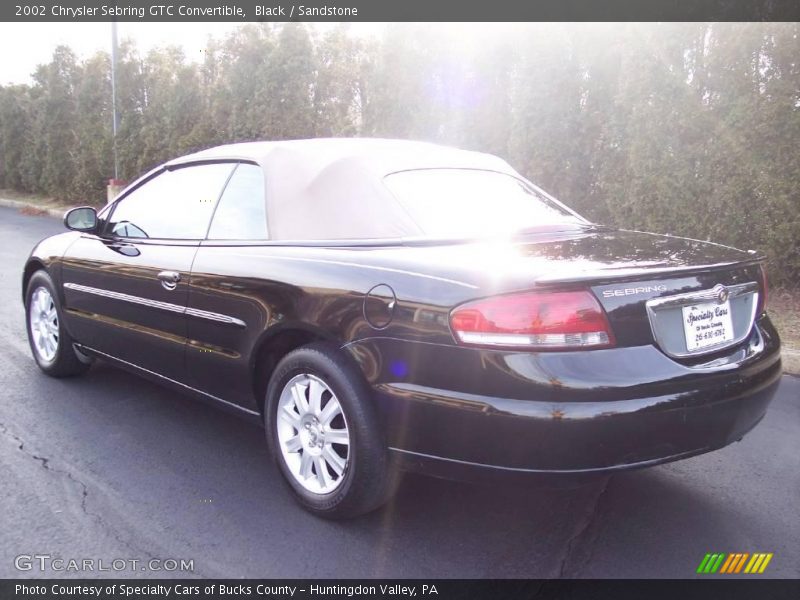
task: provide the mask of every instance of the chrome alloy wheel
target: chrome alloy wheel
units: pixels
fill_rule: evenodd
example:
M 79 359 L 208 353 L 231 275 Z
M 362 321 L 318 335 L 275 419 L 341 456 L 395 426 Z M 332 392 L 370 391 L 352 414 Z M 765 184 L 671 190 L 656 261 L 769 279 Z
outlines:
M 48 362 L 53 360 L 58 349 L 59 339 L 59 326 L 57 310 L 53 299 L 47 288 L 42 286 L 35 289 L 31 296 L 29 308 L 29 324 L 36 352 L 41 359 Z
M 316 494 L 327 494 L 335 490 L 342 482 L 348 466 L 350 438 L 347 422 L 338 399 L 324 381 L 313 375 L 304 373 L 291 378 L 283 388 L 278 402 L 277 431 L 279 446 L 284 461 L 295 480 L 305 489 Z

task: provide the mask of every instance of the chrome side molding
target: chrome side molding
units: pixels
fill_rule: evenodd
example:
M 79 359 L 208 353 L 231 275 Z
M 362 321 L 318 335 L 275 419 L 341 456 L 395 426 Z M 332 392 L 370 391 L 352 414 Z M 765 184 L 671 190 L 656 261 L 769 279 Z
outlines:
M 727 286 L 716 286 L 710 289 L 663 297 L 654 298 L 646 302 L 648 311 L 668 307 L 679 307 L 706 302 L 713 302 L 719 300 L 720 288 L 724 288 L 727 292 L 727 297 L 721 301 L 734 298 L 749 293 L 758 292 L 758 283 L 754 282 L 745 283 Z
M 244 321 L 235 317 L 209 311 L 186 307 L 171 303 L 153 300 L 141 297 L 113 291 L 68 282 L 63 284 L 65 288 L 95 295 L 107 298 L 141 305 L 169 312 L 186 315 L 245 328 L 246 324 Z

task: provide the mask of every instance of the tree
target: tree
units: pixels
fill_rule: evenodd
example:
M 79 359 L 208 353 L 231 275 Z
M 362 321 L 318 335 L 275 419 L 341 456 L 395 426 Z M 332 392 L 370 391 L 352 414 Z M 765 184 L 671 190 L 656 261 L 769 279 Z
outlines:
M 73 152 L 74 162 L 72 182 L 68 192 L 75 199 L 84 202 L 99 202 L 104 198 L 106 181 L 113 173 L 113 156 L 110 66 L 110 57 L 104 53 L 98 53 L 84 63 L 76 73 L 76 114 L 75 118 L 76 144 Z
M 27 184 L 33 190 L 54 195 L 65 193 L 69 195 L 72 188 L 77 136 L 75 125 L 76 112 L 75 89 L 76 74 L 78 69 L 75 54 L 66 46 L 58 46 L 50 63 L 39 67 L 34 75 L 34 80 L 37 91 L 33 99 L 33 107 L 32 132 L 35 137 L 28 160 L 31 160 Z M 35 159 L 37 166 L 32 164 Z
M 321 137 L 342 136 L 352 136 L 357 134 L 360 123 L 360 63 L 362 56 L 363 42 L 349 35 L 347 25 L 340 25 L 325 35 L 318 46 L 315 58 L 316 68 L 313 102 L 314 121 L 313 126 L 316 135 Z
M 260 84 L 257 88 L 253 104 L 258 112 L 253 120 L 261 125 L 258 131 L 261 138 L 269 139 L 308 138 L 314 135 L 313 95 L 314 91 L 314 58 L 312 42 L 306 26 L 299 23 L 290 23 L 283 26 L 278 34 L 277 45 L 260 72 Z
M 202 55 L 189 61 L 178 48 L 155 48 L 142 57 L 130 40 L 121 44 L 117 67 L 118 129 L 117 146 L 121 177 L 129 180 L 171 157 L 208 146 L 248 140 L 361 135 L 431 140 L 501 155 L 522 173 L 595 222 L 701 238 L 766 252 L 773 261 L 772 279 L 782 284 L 800 280 L 800 152 L 800 26 L 796 23 L 582 24 L 471 25 L 391 24 L 378 39 L 357 36 L 345 25 L 320 33 L 301 23 L 245 25 L 221 40 L 210 38 Z M 113 174 L 109 58 L 101 53 L 81 61 L 63 45 L 33 75 L 32 84 L 0 87 L 0 186 L 78 201 L 101 200 L 104 181 Z
M 32 191 L 28 186 L 23 175 L 23 170 L 25 166 L 26 149 L 30 147 L 31 143 L 28 137 L 30 132 L 30 91 L 27 85 L 17 85 L 5 87 L 0 86 L 0 188 L 6 188 L 23 191 Z

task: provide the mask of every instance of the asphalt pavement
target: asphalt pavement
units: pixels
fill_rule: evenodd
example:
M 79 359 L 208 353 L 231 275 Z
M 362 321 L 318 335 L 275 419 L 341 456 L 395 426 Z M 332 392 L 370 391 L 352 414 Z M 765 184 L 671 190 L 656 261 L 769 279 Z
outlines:
M 270 461 L 259 427 L 100 362 L 81 378 L 56 380 L 43 375 L 34 364 L 26 341 L 21 293 L 21 271 L 35 241 L 64 229 L 58 219 L 23 215 L 11 208 L 0 208 L 0 567 L 0 577 L 172 576 L 229 577 L 393 578 L 692 577 L 706 552 L 773 552 L 774 556 L 762 577 L 800 577 L 800 379 L 785 376 L 766 418 L 743 441 L 706 455 L 663 466 L 611 476 L 570 491 L 514 485 L 488 487 L 407 476 L 392 504 L 366 517 L 344 522 L 329 522 L 310 516 L 294 503 Z M 122 571 L 39 571 L 36 555 L 75 560 L 90 559 L 109 568 L 115 559 L 128 565 Z M 141 563 L 153 559 L 193 560 L 193 572 L 141 571 Z

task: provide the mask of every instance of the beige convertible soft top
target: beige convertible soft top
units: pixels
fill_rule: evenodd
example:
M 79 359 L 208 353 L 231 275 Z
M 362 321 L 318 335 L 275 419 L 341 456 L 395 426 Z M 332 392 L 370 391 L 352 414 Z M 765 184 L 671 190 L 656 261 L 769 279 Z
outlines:
M 270 238 L 278 240 L 302 240 L 392 238 L 418 235 L 422 233 L 383 183 L 385 175 L 406 170 L 438 168 L 456 168 L 490 170 L 520 177 L 506 162 L 495 156 L 428 143 L 402 140 L 355 138 L 333 138 L 268 142 L 251 142 L 220 146 L 182 157 L 168 163 L 167 167 L 207 160 L 243 160 L 257 163 L 264 170 Z

